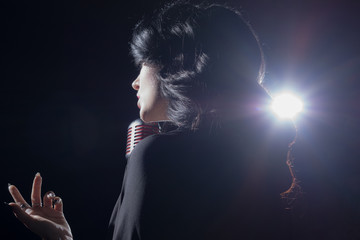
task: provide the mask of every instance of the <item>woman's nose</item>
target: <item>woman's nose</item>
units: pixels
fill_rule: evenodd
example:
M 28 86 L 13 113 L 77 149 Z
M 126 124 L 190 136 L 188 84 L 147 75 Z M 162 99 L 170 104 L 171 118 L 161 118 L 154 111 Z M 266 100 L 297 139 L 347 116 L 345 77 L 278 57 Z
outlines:
M 139 90 L 139 77 L 135 79 L 132 83 L 132 88 L 137 91 Z

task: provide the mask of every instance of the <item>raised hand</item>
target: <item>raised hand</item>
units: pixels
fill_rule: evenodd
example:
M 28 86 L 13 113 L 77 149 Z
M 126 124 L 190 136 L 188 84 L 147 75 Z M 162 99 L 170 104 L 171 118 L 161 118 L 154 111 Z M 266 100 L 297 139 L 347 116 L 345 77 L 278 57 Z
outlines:
M 26 202 L 17 188 L 13 185 L 9 185 L 9 191 L 13 198 L 14 202 L 9 203 L 16 217 L 27 227 L 32 231 L 44 239 L 57 239 L 55 240 L 64 239 L 68 240 L 73 239 L 70 227 L 65 218 L 63 212 L 63 203 L 60 197 L 58 197 L 51 191 L 46 193 L 43 198 L 43 204 L 41 198 L 41 192 L 42 178 L 38 172 L 35 176 L 33 183 L 31 197 L 31 206 Z

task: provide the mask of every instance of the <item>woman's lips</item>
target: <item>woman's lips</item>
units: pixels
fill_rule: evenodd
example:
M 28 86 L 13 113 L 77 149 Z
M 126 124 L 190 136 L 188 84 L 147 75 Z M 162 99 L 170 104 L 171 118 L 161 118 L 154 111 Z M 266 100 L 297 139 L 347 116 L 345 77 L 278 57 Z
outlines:
M 137 103 L 138 108 L 140 109 L 141 107 L 140 102 L 140 98 Z

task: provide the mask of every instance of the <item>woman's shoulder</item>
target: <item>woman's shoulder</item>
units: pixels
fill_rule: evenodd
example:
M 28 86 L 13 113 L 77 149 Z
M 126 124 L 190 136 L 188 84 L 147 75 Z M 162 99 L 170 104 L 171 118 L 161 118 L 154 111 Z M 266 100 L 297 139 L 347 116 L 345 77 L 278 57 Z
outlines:
M 174 152 L 177 148 L 182 134 L 177 131 L 173 131 L 166 133 L 162 133 L 149 136 L 140 141 L 135 147 L 130 156 L 129 161 L 132 162 L 137 161 L 135 162 L 143 161 L 148 162 L 161 161 L 165 160 L 166 154 L 167 156 L 170 151 Z

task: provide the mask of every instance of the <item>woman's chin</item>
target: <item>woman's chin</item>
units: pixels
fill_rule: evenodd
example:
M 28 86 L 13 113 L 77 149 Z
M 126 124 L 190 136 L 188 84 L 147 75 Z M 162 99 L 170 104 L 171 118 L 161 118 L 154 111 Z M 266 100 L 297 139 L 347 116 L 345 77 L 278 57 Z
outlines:
M 159 122 L 164 121 L 168 121 L 168 119 L 164 117 L 159 117 L 159 116 L 157 117 L 145 115 L 140 114 L 140 119 L 145 123 Z
M 156 121 L 152 118 L 152 117 L 147 114 L 140 112 L 140 118 L 144 123 L 148 123 Z

